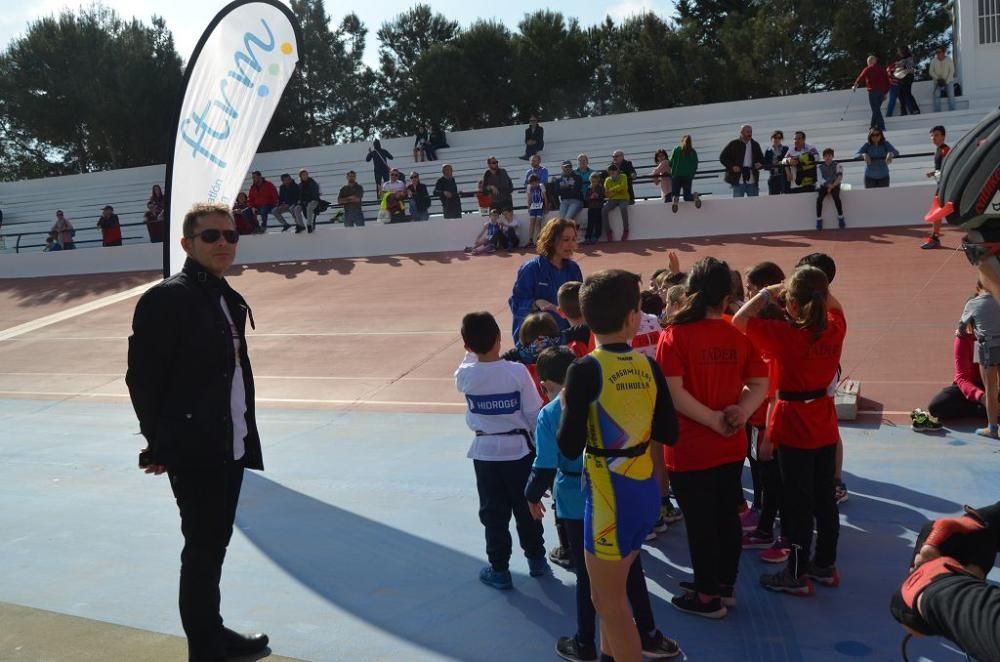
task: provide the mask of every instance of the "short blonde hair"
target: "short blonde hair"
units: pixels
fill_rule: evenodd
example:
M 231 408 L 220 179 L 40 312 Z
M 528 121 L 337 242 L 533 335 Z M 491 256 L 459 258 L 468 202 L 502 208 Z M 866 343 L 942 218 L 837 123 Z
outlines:
M 220 215 L 226 217 L 235 228 L 235 221 L 229 206 L 219 203 L 202 202 L 194 204 L 185 215 L 182 226 L 182 230 L 184 237 L 193 238 L 194 233 L 201 218 L 211 215 Z

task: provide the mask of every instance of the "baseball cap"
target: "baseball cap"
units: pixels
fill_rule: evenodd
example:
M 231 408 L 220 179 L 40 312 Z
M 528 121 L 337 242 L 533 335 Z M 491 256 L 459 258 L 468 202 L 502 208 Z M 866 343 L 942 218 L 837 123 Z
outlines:
M 567 160 L 564 160 L 561 165 L 563 166 L 561 167 L 568 167 L 572 168 L 572 164 L 571 161 Z

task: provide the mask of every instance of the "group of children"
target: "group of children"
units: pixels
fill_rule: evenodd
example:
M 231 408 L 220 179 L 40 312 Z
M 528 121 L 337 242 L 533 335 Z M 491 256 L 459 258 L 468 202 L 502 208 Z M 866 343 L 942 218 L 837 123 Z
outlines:
M 828 288 L 836 269 L 828 255 L 814 254 L 802 259 L 788 279 L 774 263 L 761 263 L 747 270 L 744 302 L 743 278 L 722 261 L 704 257 L 683 274 L 672 254 L 670 269 L 655 273 L 650 288 L 641 292 L 640 276 L 621 270 L 603 271 L 559 288 L 558 312 L 532 313 L 520 327 L 517 346 L 501 356 L 500 328 L 490 313 L 470 313 L 461 322 L 466 355 L 455 376 L 468 404 L 467 421 L 476 436 L 468 455 L 474 460 L 489 562 L 479 578 L 492 588 L 511 589 L 509 520 L 513 514 L 532 577 L 549 574 L 542 538 L 543 494 L 552 489 L 559 545 L 548 558 L 577 572 L 576 634 L 558 639 L 556 650 L 563 659 L 634 662 L 642 658 L 679 656 L 680 647 L 655 627 L 639 553 L 643 543 L 684 516 L 694 581 L 682 582 L 671 604 L 683 612 L 721 619 L 736 605 L 735 587 L 741 550 L 767 547 L 765 561 L 788 562 L 782 571 L 760 577 L 764 589 L 801 595 L 814 594 L 813 582 L 837 586 L 836 552 L 839 524 L 837 505 L 847 494 L 836 486 L 842 454 L 833 400 L 846 325 L 842 308 Z M 741 483 L 742 466 L 750 457 L 755 505 L 747 507 Z M 780 513 L 784 543 L 774 536 L 774 524 Z M 596 641 L 595 615 L 599 617 L 601 640 Z M 670 503 L 671 491 L 681 512 Z

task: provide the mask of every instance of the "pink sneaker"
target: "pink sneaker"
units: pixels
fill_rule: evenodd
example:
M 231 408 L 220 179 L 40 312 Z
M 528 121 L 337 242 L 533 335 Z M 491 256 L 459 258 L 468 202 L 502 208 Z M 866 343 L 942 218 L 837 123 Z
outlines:
M 779 564 L 785 563 L 788 559 L 790 552 L 789 544 L 786 538 L 780 536 L 772 547 L 761 552 L 759 556 L 761 560 L 768 563 Z
M 741 525 L 743 532 L 748 532 L 755 531 L 758 526 L 760 517 L 759 512 L 749 509 L 740 514 Z

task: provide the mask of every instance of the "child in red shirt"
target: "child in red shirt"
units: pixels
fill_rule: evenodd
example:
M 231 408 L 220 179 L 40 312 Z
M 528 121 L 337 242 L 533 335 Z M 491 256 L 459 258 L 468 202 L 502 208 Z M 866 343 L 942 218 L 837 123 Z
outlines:
M 777 401 L 767 428 L 767 440 L 777 448 L 784 490 L 782 526 L 792 545 L 788 565 L 781 573 L 761 576 L 761 585 L 770 590 L 801 595 L 813 595 L 812 579 L 829 586 L 837 586 L 840 580 L 835 566 L 839 524 L 839 514 L 834 494 L 836 451 L 839 433 L 834 402 L 827 389 L 837 372 L 846 331 L 846 322 L 841 305 L 830 292 L 827 277 L 818 268 L 806 266 L 797 269 L 785 284 L 764 288 L 738 312 L 733 321 L 761 351 L 769 355 L 778 367 Z M 783 294 L 789 321 L 759 319 L 758 314 L 771 300 L 778 300 Z M 817 528 L 816 553 L 811 556 L 813 521 Z
M 758 352 L 744 334 L 720 318 L 731 299 L 732 282 L 728 265 L 710 256 L 697 262 L 688 273 L 687 297 L 682 309 L 670 317 L 657 349 L 656 360 L 664 374 L 678 414 L 680 438 L 675 446 L 664 449 L 666 466 L 670 471 L 674 492 L 685 517 L 694 582 L 681 584 L 689 592 L 673 597 L 672 604 L 682 611 L 711 618 L 723 618 L 735 601 L 734 588 L 738 572 L 742 535 L 740 521 L 735 505 L 742 494 L 741 473 L 747 447 L 745 425 L 750 415 L 765 401 L 767 387 L 767 369 Z

